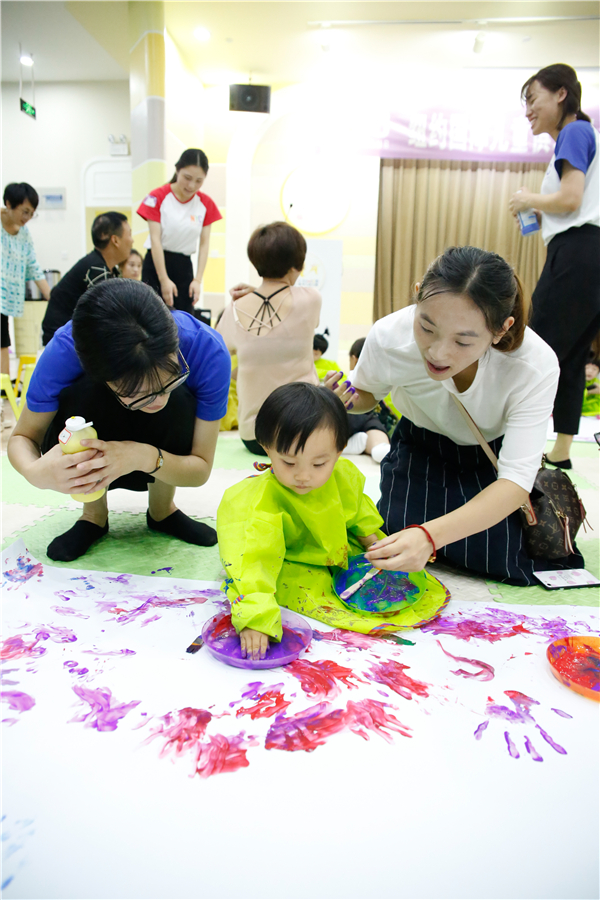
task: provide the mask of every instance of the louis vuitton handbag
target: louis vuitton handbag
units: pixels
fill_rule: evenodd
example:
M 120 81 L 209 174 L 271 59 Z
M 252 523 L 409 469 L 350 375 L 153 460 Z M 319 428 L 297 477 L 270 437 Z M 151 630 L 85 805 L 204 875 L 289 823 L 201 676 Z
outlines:
M 521 508 L 525 546 L 530 557 L 551 560 L 556 560 L 567 557 L 574 552 L 574 541 L 578 531 L 586 517 L 586 512 L 574 486 L 567 474 L 561 469 L 547 468 L 542 460 L 542 465 L 538 472 L 528 500 Z M 456 396 L 452 394 L 457 406 L 469 428 L 497 471 L 498 461 L 490 446 L 464 406 Z

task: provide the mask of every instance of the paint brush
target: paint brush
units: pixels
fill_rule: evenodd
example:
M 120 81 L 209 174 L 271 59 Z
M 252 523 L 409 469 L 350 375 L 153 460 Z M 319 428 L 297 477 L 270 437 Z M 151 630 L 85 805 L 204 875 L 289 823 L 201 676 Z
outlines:
M 196 653 L 202 647 L 204 643 L 202 635 L 198 635 L 191 644 L 187 647 L 186 652 L 189 653 Z
M 341 600 L 345 601 L 353 595 L 367 582 L 381 572 L 381 569 L 373 567 L 357 582 L 339 595 Z

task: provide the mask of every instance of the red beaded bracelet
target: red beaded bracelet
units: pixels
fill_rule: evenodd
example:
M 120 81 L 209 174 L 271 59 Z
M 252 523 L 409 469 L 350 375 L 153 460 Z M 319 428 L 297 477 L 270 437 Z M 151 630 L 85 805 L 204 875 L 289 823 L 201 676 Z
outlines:
M 433 552 L 430 556 L 427 562 L 431 563 L 435 562 L 437 553 L 436 549 L 435 544 L 430 534 L 427 530 L 423 525 L 414 524 L 406 527 L 402 530 L 407 530 L 413 528 L 417 528 L 423 531 L 426 535 L 433 549 Z

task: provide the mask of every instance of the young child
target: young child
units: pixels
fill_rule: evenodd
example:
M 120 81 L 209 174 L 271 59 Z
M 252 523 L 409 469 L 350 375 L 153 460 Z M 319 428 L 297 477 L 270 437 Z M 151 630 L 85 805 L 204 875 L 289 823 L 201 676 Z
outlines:
M 600 415 L 600 381 L 599 377 L 600 371 L 600 360 L 593 358 L 587 362 L 585 369 L 586 391 L 585 389 L 582 411 L 582 416 L 596 416 Z
M 292 383 L 275 389 L 260 408 L 256 420 L 256 437 L 271 459 L 270 471 L 248 478 L 226 490 L 217 513 L 217 530 L 221 555 L 227 577 L 224 588 L 231 602 L 232 620 L 241 638 L 242 655 L 261 660 L 269 647 L 269 639 L 280 640 L 282 635 L 280 605 L 326 623 L 364 633 L 374 630 L 396 630 L 401 612 L 375 616 L 351 612 L 334 594 L 329 566 L 347 567 L 348 558 L 359 554 L 384 535 L 380 530 L 382 519 L 371 499 L 363 493 L 364 477 L 349 459 L 340 458 L 348 438 L 348 417 L 341 401 L 331 392 L 306 383 Z
M 315 334 L 313 340 L 313 353 L 316 371 L 320 381 L 323 382 L 326 376 L 328 371 L 339 369 L 337 362 L 324 358 L 323 354 L 326 353 L 329 347 L 329 342 L 327 338 L 329 334 L 327 327 L 323 334 Z
M 128 258 L 124 264 L 120 266 L 120 271 L 121 277 L 141 281 L 142 269 L 142 256 L 137 250 L 132 249 Z

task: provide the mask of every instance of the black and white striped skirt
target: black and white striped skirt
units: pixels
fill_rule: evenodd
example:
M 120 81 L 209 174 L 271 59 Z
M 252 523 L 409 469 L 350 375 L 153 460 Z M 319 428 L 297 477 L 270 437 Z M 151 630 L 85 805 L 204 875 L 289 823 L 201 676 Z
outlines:
M 384 457 L 381 467 L 381 498 L 377 507 L 384 520 L 383 530 L 388 534 L 397 532 L 409 525 L 422 524 L 442 516 L 462 506 L 497 479 L 496 471 L 479 445 L 462 447 L 447 437 L 416 426 L 403 416 L 394 432 L 389 453 Z M 539 584 L 533 574 L 534 569 L 553 568 L 579 568 L 585 566 L 580 552 L 552 563 L 530 559 L 524 546 L 520 514 L 518 510 L 490 529 L 448 545 L 438 551 L 438 560 L 500 582 L 518 585 Z M 498 457 L 502 442 L 501 436 L 490 443 L 492 449 Z

